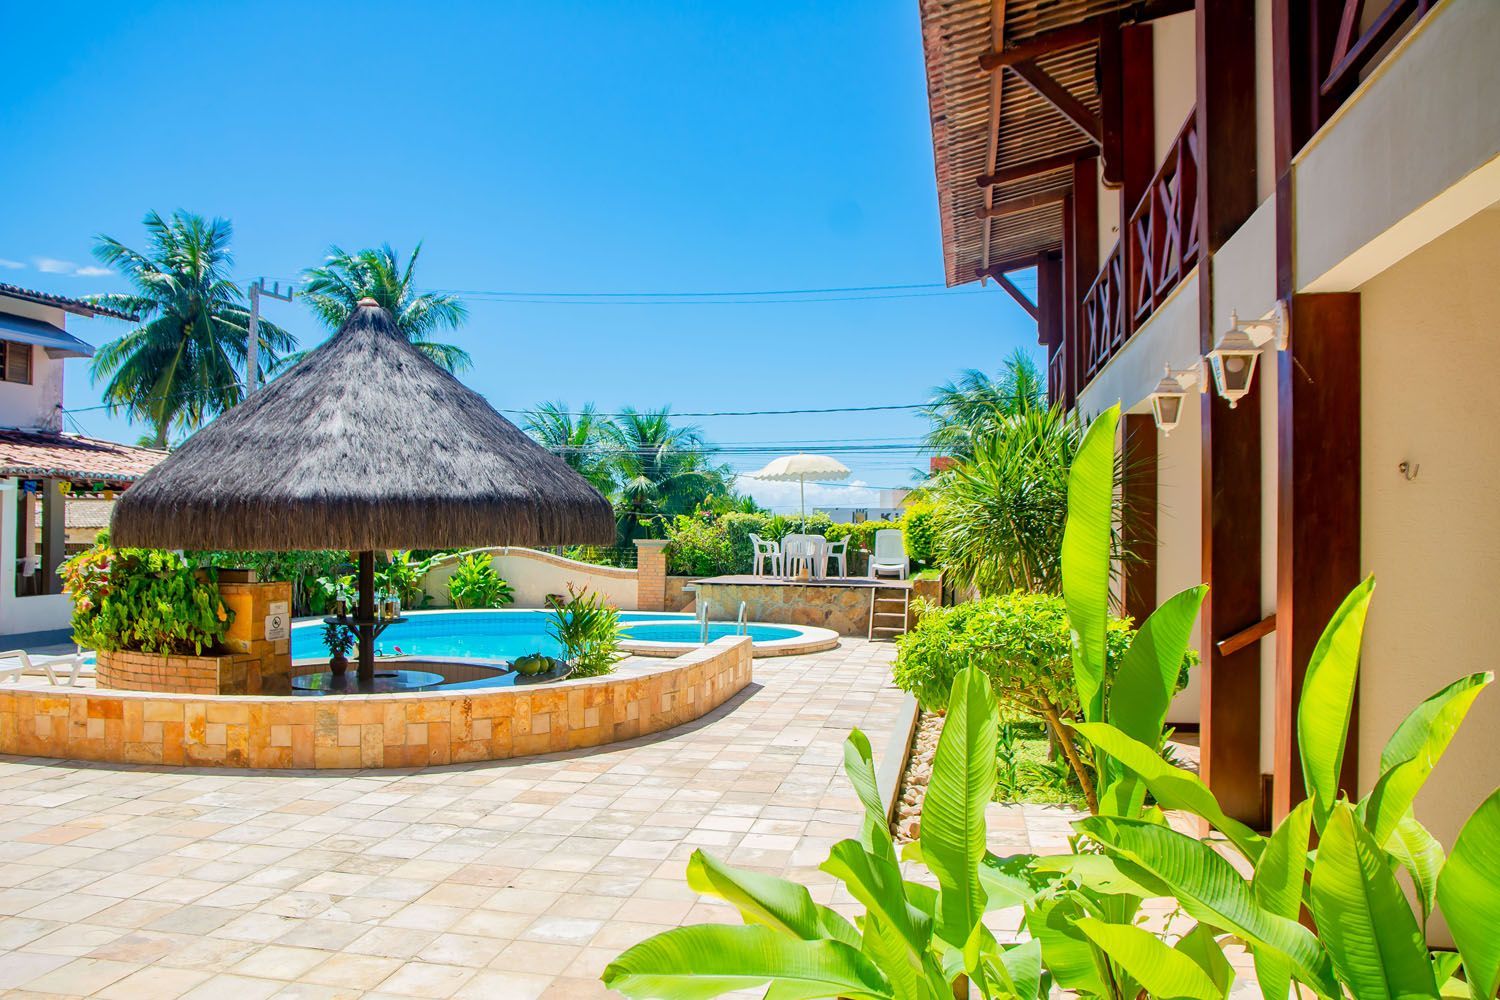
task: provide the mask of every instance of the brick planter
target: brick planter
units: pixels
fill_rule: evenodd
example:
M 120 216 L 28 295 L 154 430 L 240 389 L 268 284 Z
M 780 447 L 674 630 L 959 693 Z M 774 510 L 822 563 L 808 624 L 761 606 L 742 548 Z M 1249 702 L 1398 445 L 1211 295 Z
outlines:
M 262 674 L 263 660 L 257 655 L 242 653 L 202 656 L 170 656 L 132 651 L 98 651 L 96 658 L 96 686 L 102 689 L 199 694 L 236 694 L 277 693 L 290 683 L 286 670 Z

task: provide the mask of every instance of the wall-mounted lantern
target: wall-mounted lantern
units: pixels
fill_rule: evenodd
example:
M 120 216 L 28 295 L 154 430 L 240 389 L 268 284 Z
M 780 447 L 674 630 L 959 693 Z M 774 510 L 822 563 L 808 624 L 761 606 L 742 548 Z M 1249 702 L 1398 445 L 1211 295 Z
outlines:
M 1178 426 L 1188 390 L 1197 384 L 1200 392 L 1204 391 L 1201 368 L 1197 365 L 1187 369 L 1175 370 L 1169 364 L 1164 366 L 1164 376 L 1149 396 L 1156 425 L 1167 436 Z
M 1283 303 L 1278 301 L 1272 317 L 1268 320 L 1240 321 L 1232 310 L 1230 329 L 1222 335 L 1207 356 L 1218 394 L 1228 402 L 1232 409 L 1250 391 L 1259 354 L 1264 345 L 1275 337 L 1278 350 L 1285 350 L 1290 332 L 1289 315 Z

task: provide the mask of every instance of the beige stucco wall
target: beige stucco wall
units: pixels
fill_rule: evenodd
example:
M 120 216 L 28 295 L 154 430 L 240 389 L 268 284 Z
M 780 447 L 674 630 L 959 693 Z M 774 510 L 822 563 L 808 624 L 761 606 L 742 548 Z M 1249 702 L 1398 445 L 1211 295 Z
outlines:
M 1190 368 L 1200 356 L 1198 326 L 1198 270 L 1194 268 L 1162 305 L 1132 336 L 1122 348 L 1080 394 L 1078 405 L 1081 413 L 1093 415 L 1118 402 L 1126 412 L 1149 412 L 1148 396 L 1163 377 L 1163 362 L 1170 362 L 1174 368 Z
M 497 572 L 515 589 L 514 606 L 520 608 L 543 608 L 548 594 L 566 594 L 570 584 L 579 591 L 586 590 L 602 594 L 610 604 L 621 610 L 635 610 L 638 606 L 638 590 L 635 570 L 582 563 L 532 549 L 502 547 L 489 550 L 494 554 L 491 561 Z M 426 577 L 423 588 L 431 598 L 433 607 L 451 607 L 447 586 L 456 567 L 457 556 L 441 560 Z
M 1155 137 L 1155 163 L 1160 164 L 1196 102 L 1196 40 L 1195 13 L 1187 12 L 1152 21 L 1153 70 Z
M 1181 423 L 1170 435 L 1158 434 L 1158 535 L 1157 598 L 1159 604 L 1179 592 L 1202 582 L 1201 551 L 1201 410 L 1199 397 L 1191 394 L 1185 402 Z M 1167 720 L 1173 724 L 1196 723 L 1200 720 L 1200 684 L 1196 671 L 1187 688 L 1174 699 Z M 1195 643 L 1201 652 L 1202 638 Z
M 1500 62 L 1500 3 L 1447 0 L 1430 13 L 1375 70 L 1299 156 L 1295 168 L 1298 221 L 1296 236 L 1296 275 L 1299 291 L 1350 290 L 1441 233 L 1437 200 L 1463 196 L 1455 221 L 1499 195 L 1500 170 L 1484 177 L 1474 176 L 1500 154 Z M 1476 192 L 1465 180 L 1481 181 Z
M 1484 426 L 1493 408 L 1495 317 L 1500 314 L 1500 210 L 1487 210 L 1362 286 L 1362 554 L 1364 568 L 1377 576 L 1377 590 L 1366 633 L 1359 721 L 1359 775 L 1363 791 L 1377 778 L 1379 752 L 1392 730 L 1419 700 L 1462 674 L 1495 668 L 1496 595 L 1500 592 L 1500 438 Z M 1500 690 L 1485 691 L 1418 800 L 1416 813 L 1442 843 L 1450 846 L 1463 820 L 1500 781 L 1500 755 L 1494 751 L 1500 724 Z M 1418 463 L 1419 475 L 1409 483 L 1397 470 L 1402 460 Z

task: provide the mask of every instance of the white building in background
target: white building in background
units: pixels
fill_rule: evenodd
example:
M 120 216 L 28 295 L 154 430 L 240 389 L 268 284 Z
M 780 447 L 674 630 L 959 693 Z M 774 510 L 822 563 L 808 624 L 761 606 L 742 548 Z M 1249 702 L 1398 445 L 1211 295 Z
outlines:
M 62 432 L 64 361 L 92 356 L 94 348 L 66 331 L 67 316 L 134 318 L 77 300 L 0 283 L 0 636 L 65 628 L 73 610 L 56 572 L 67 553 L 65 497 L 111 499 L 161 459 L 166 453 Z
M 895 521 L 901 517 L 911 491 L 903 488 L 879 490 L 876 504 L 866 506 L 816 506 L 813 512 L 825 514 L 836 523 L 858 523 L 869 520 Z

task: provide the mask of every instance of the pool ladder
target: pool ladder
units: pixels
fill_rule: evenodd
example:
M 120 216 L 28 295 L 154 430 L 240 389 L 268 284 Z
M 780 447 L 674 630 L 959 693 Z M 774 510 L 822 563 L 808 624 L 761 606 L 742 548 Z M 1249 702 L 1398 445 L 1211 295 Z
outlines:
M 697 617 L 700 629 L 700 645 L 707 645 L 709 641 L 710 611 L 710 601 L 700 601 L 697 608 Z M 736 636 L 743 636 L 747 634 L 747 603 L 741 600 L 738 611 L 735 632 Z

